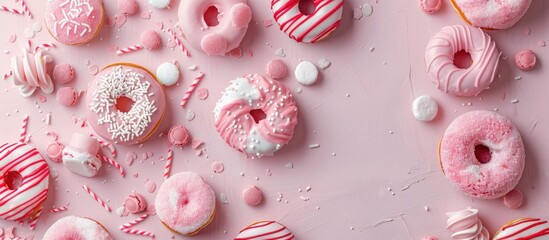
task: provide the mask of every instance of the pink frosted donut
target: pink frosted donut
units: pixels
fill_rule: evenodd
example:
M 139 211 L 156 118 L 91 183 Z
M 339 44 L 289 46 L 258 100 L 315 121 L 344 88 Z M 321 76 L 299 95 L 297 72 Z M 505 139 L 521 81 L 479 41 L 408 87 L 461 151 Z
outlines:
M 101 224 L 94 220 L 87 218 L 72 216 L 67 216 L 60 219 L 53 224 L 46 232 L 41 240 L 67 240 L 71 239 L 86 240 L 111 240 L 113 239 L 105 228 Z
M 471 25 L 485 29 L 505 29 L 509 28 L 519 21 L 527 11 L 531 3 L 531 0 L 481 0 L 483 1 L 475 0 L 450 0 L 455 9 L 464 21 Z
M 214 111 L 215 127 L 225 141 L 232 147 L 243 153 L 248 157 L 254 157 L 271 156 L 284 145 L 288 143 L 292 138 L 297 120 L 298 109 L 290 91 L 286 86 L 279 82 L 271 80 L 257 74 L 253 75 L 250 74 L 231 81 L 231 83 L 225 90 L 222 96 L 215 106 Z
M 501 53 L 497 48 L 495 42 L 485 33 L 482 30 L 462 25 L 454 25 L 445 27 L 431 38 L 427 46 L 425 54 L 425 60 L 428 74 L 437 88 L 447 93 L 457 96 L 473 96 L 477 95 L 484 90 L 488 89 L 495 77 Z M 470 54 L 472 61 L 471 66 L 465 69 L 458 68 L 454 63 L 454 55 L 460 51 L 464 51 Z
M 163 224 L 169 229 L 177 233 L 185 235 L 194 235 L 204 228 L 212 221 L 215 214 L 215 194 L 213 190 L 197 173 L 191 172 L 181 172 L 173 175 L 164 182 L 159 189 L 155 201 L 156 213 Z
M 123 63 L 109 65 L 99 72 L 95 78 L 91 81 L 87 90 L 86 99 L 87 107 L 87 118 L 90 125 L 99 136 L 112 142 L 128 145 L 141 143 L 150 137 L 156 130 L 164 115 L 166 104 L 165 94 L 161 85 L 156 79 L 154 75 L 144 68 L 133 64 Z
M 51 35 L 58 41 L 64 44 L 71 45 L 78 45 L 86 43 L 92 40 L 99 32 L 103 23 L 104 15 L 102 0 L 81 0 L 77 1 L 73 0 L 48 0 L 45 9 L 45 23 Z
M 516 186 L 521 177 L 525 162 L 525 152 L 522 140 L 519 132 L 509 119 L 495 112 L 480 110 L 465 113 L 454 120 L 445 131 L 440 144 L 439 155 L 442 169 L 446 176 L 455 187 L 462 192 L 472 197 L 483 199 L 494 199 L 504 196 Z
M 23 143 L 15 143 L 13 144 L 4 144 L 0 146 L 0 218 L 7 220 L 20 221 L 36 218 L 47 197 L 49 177 L 49 169 L 45 160 L 35 148 Z
M 186 1 L 181 1 L 179 9 L 179 20 L 182 31 L 193 48 L 204 51 L 207 55 L 217 55 L 222 56 L 234 49 L 238 48 L 247 30 L 249 22 L 251 21 L 252 15 L 251 10 L 247 4 L 246 0 L 188 0 Z M 210 11 L 217 11 L 217 23 L 210 23 L 207 19 Z
M 310 43 L 314 43 L 323 39 L 329 35 L 339 27 L 342 16 L 343 8 L 343 0 L 317 0 L 313 1 L 315 8 L 314 12 L 309 15 L 306 15 L 301 12 L 299 8 L 299 0 L 271 0 L 271 8 L 274 14 L 274 18 L 279 25 L 281 30 L 291 38 L 298 42 Z
M 294 235 L 283 225 L 275 221 L 261 221 L 252 224 L 241 230 L 237 237 L 233 239 L 236 240 L 267 239 L 280 240 L 291 240 L 295 239 Z

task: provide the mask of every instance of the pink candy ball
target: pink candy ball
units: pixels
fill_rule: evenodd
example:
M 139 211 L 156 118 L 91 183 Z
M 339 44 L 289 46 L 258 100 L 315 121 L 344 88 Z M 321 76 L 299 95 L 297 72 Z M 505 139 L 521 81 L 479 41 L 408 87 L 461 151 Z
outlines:
M 530 50 L 525 50 L 520 52 L 515 55 L 515 62 L 516 66 L 522 70 L 526 70 L 525 71 L 533 69 L 536 66 L 537 62 L 537 58 L 535 54 L 535 53 Z
M 141 34 L 141 44 L 146 48 L 150 50 L 154 50 L 159 48 L 161 45 L 161 39 L 158 33 L 152 30 L 147 30 Z
M 442 0 L 419 0 L 419 3 L 422 11 L 428 14 L 431 14 L 436 12 L 440 9 L 442 4 Z
M 276 60 L 272 60 L 267 64 L 266 69 L 266 74 L 270 77 L 274 79 L 280 79 L 285 77 L 287 73 L 287 68 L 283 61 L 282 61 L 278 59 L 274 59 Z
M 49 144 L 46 149 L 46 152 L 49 158 L 54 161 L 59 162 L 62 160 L 62 152 L 64 148 L 64 145 L 58 142 L 53 142 Z
M 68 83 L 74 80 L 75 78 L 75 71 L 73 67 L 69 64 L 64 63 L 62 64 L 58 64 L 54 67 L 53 74 L 53 80 L 57 82 L 57 83 L 64 84 Z
M 62 105 L 67 106 L 72 106 L 76 103 L 78 99 L 78 95 L 76 91 L 71 87 L 63 87 L 63 88 L 58 89 L 56 98 L 58 102 Z
M 136 1 L 137 0 L 118 0 L 118 7 L 121 13 L 125 15 L 132 15 L 136 13 L 138 11 L 139 7 Z
M 255 186 L 251 185 L 252 186 L 247 186 L 247 187 L 243 189 L 242 196 L 245 203 L 250 206 L 255 206 L 260 204 L 262 200 L 263 196 L 263 195 L 260 189 Z

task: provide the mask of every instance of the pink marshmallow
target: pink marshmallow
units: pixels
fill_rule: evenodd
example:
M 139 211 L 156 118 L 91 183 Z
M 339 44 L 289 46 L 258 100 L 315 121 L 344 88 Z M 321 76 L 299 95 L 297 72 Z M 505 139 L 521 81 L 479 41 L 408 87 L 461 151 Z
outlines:
M 271 60 L 266 66 L 266 74 L 270 77 L 274 79 L 279 79 L 284 78 L 287 74 L 287 67 L 284 63 L 284 62 L 278 59 L 274 59 L 276 60 Z
M 521 206 L 522 206 L 523 199 L 523 195 L 522 192 L 517 189 L 514 189 L 505 195 L 503 199 L 504 203 L 505 206 L 511 209 L 515 209 L 520 207 Z
M 62 63 L 64 64 L 58 64 L 54 67 L 53 74 L 53 78 L 57 83 L 64 84 L 68 83 L 74 80 L 75 78 L 75 71 L 71 64 Z
M 525 50 L 520 52 L 515 55 L 515 63 L 518 68 L 525 71 L 530 70 L 536 67 L 537 62 L 537 58 L 535 54 L 535 53 L 530 50 Z
M 250 206 L 255 206 L 260 204 L 262 200 L 263 196 L 262 191 L 258 188 L 256 186 L 250 185 L 252 186 L 247 186 L 247 187 L 243 189 L 242 194 L 243 199 L 246 204 Z
M 436 12 L 440 9 L 442 4 L 442 0 L 419 0 L 419 3 L 422 11 L 428 14 L 431 14 Z
M 138 12 L 139 6 L 136 1 L 137 0 L 118 0 L 118 8 L 122 14 L 127 15 L 133 15 Z
M 46 148 L 46 152 L 49 158 L 54 161 L 59 162 L 61 162 L 62 158 L 62 151 L 64 147 L 64 145 L 58 142 L 51 142 Z
M 248 5 L 243 3 L 240 3 L 235 5 L 231 8 L 230 13 L 232 20 L 232 25 L 240 29 L 243 28 L 247 28 L 249 23 L 251 20 L 252 16 L 252 12 Z
M 161 39 L 159 35 L 156 31 L 152 30 L 145 30 L 141 35 L 141 44 L 146 48 L 150 50 L 154 50 L 159 48 L 161 45 Z
M 180 147 L 187 145 L 190 140 L 190 135 L 187 129 L 184 127 L 180 125 L 176 125 L 171 128 L 170 129 L 168 133 L 168 140 L 170 144 Z
M 71 138 L 71 140 L 69 146 L 80 151 L 91 154 L 93 156 L 97 155 L 98 152 L 100 148 L 100 145 L 98 141 L 86 135 L 79 133 L 74 133 Z
M 128 212 L 133 214 L 142 212 L 146 209 L 147 205 L 145 198 L 141 195 L 136 193 L 131 193 L 133 194 L 128 195 L 124 201 L 124 207 Z
M 216 33 L 210 33 L 202 38 L 201 42 L 201 46 L 204 51 L 209 55 L 213 55 L 224 56 L 227 51 L 227 47 L 228 43 L 224 37 Z
M 62 105 L 67 106 L 72 106 L 77 103 L 78 98 L 78 94 L 73 87 L 63 87 L 63 88 L 58 89 L 56 98 L 58 102 Z

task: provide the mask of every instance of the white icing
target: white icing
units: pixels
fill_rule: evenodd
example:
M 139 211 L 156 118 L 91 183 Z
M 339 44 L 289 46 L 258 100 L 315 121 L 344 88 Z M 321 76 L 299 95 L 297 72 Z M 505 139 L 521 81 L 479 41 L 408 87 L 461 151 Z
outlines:
M 62 157 L 64 165 L 67 169 L 79 175 L 87 177 L 91 177 L 95 176 L 101 167 L 102 163 L 98 158 L 88 153 L 84 153 L 72 148 L 68 146 L 63 149 Z
M 228 104 L 233 102 L 236 100 L 243 99 L 248 101 L 250 106 L 254 105 L 255 101 L 259 100 L 260 93 L 258 89 L 253 85 L 245 78 L 240 77 L 230 82 L 230 86 L 226 88 L 222 96 L 216 105 L 214 109 L 214 118 L 217 119 L 222 108 Z
M 248 154 L 255 156 L 262 156 L 264 155 L 269 156 L 273 156 L 274 152 L 280 149 L 281 145 L 273 143 L 263 138 L 263 136 L 257 131 L 256 126 L 253 126 L 251 130 L 248 134 L 246 144 L 243 148 Z

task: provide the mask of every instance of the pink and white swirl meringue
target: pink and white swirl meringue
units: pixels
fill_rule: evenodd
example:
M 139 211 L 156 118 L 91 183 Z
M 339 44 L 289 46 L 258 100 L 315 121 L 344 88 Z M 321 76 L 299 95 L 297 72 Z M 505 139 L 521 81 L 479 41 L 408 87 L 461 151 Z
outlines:
M 486 228 L 483 226 L 482 222 L 477 215 L 479 211 L 476 209 L 468 208 L 463 210 L 452 212 L 447 213 L 448 218 L 447 223 L 447 227 L 453 234 L 451 235 L 452 239 L 469 240 L 490 240 L 490 235 Z
M 11 64 L 13 76 L 12 81 L 15 86 L 18 87 L 22 96 L 27 97 L 31 96 L 37 88 L 41 89 L 44 93 L 49 94 L 53 92 L 54 88 L 53 82 L 47 72 L 47 64 L 52 62 L 53 58 L 45 51 L 41 50 L 33 54 L 26 48 L 23 51 L 23 55 L 21 59 L 16 56 L 12 57 Z

